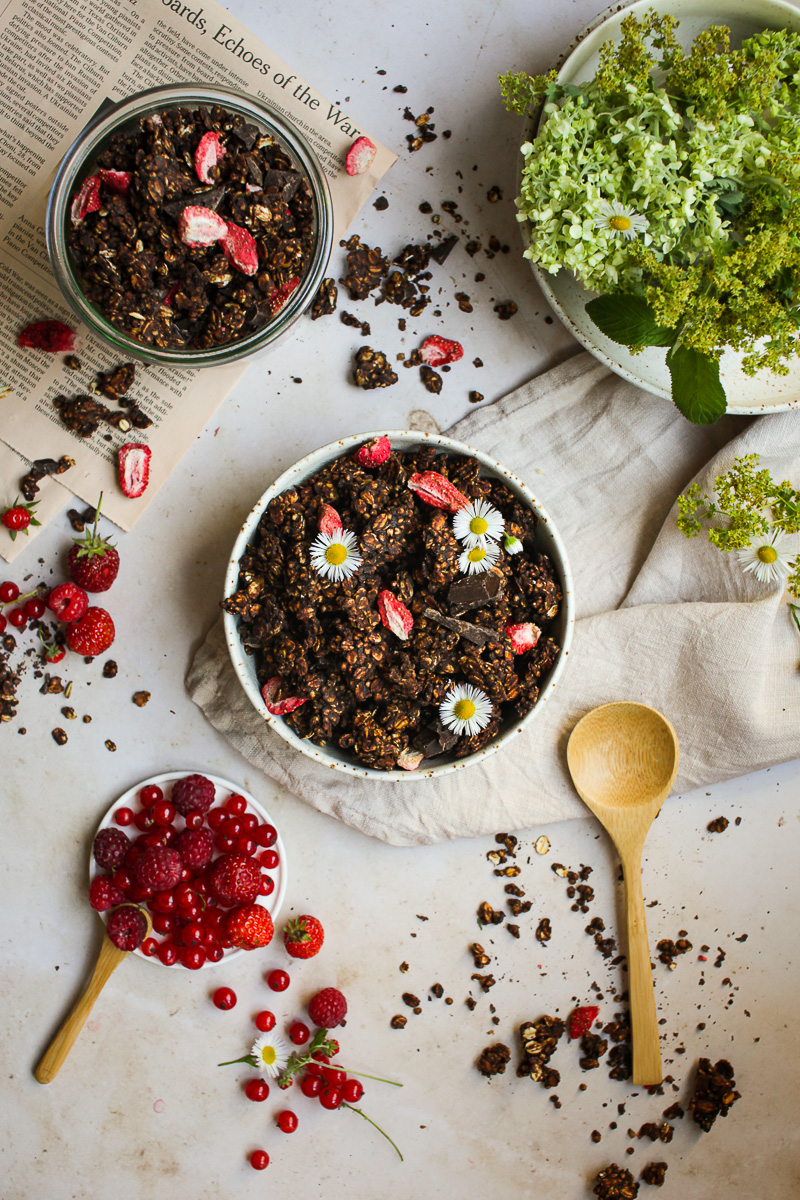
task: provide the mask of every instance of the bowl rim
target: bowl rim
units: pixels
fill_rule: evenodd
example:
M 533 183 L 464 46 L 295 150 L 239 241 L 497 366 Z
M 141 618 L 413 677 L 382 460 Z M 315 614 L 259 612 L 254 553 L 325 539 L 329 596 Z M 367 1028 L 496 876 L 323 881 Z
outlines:
M 242 362 L 263 351 L 296 322 L 310 304 L 325 273 L 333 247 L 334 229 L 333 204 L 327 177 L 304 133 L 265 100 L 220 84 L 182 82 L 143 89 L 100 109 L 82 128 L 61 159 L 48 195 L 45 223 L 45 239 L 51 268 L 60 293 L 75 315 L 95 336 L 136 360 L 174 368 L 191 369 Z M 312 258 L 303 280 L 274 319 L 241 340 L 205 350 L 164 349 L 143 345 L 106 320 L 95 306 L 88 302 L 72 265 L 66 239 L 72 193 L 79 176 L 106 140 L 121 126 L 160 108 L 190 107 L 200 103 L 217 104 L 239 113 L 266 128 L 271 127 L 311 182 L 317 227 Z
M 322 765 L 358 778 L 394 782 L 439 778 L 484 761 L 519 734 L 534 718 L 548 699 L 566 667 L 574 629 L 574 584 L 565 547 L 552 518 L 533 492 L 511 471 L 490 456 L 465 443 L 444 435 L 411 430 L 380 430 L 343 437 L 307 454 L 281 473 L 250 510 L 235 540 L 225 575 L 224 596 L 230 596 L 237 588 L 240 557 L 250 541 L 269 502 L 290 486 L 303 481 L 316 470 L 367 441 L 386 436 L 394 444 L 432 444 L 444 450 L 475 457 L 489 473 L 502 479 L 534 512 L 553 544 L 563 593 L 561 651 L 533 708 L 509 728 L 504 730 L 482 749 L 463 759 L 414 771 L 395 769 L 384 771 L 349 762 L 296 735 L 285 722 L 269 713 L 248 667 L 254 660 L 245 654 L 238 636 L 238 617 L 223 611 L 224 634 L 232 665 L 246 696 L 267 725 L 292 747 Z

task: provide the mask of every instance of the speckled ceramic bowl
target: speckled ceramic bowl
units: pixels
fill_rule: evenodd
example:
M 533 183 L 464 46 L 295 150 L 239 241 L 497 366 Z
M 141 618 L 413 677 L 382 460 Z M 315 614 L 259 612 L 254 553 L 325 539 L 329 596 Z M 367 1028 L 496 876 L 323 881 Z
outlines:
M 250 512 L 234 544 L 225 579 L 225 596 L 231 596 L 237 589 L 240 558 L 256 532 L 261 517 L 270 501 L 285 490 L 302 482 L 333 460 L 345 454 L 351 454 L 363 443 L 379 436 L 388 436 L 394 449 L 409 450 L 427 443 L 448 452 L 476 457 L 481 464 L 483 476 L 502 480 L 538 517 L 537 548 L 551 558 L 561 581 L 564 599 L 553 633 L 563 647 L 554 667 L 545 679 L 536 706 L 522 718 L 507 720 L 496 737 L 480 751 L 462 759 L 444 762 L 429 760 L 432 765 L 410 772 L 401 769 L 384 771 L 366 767 L 342 750 L 300 739 L 282 719 L 269 713 L 262 698 L 256 675 L 254 658 L 245 653 L 237 633 L 238 617 L 224 613 L 225 636 L 234 668 L 248 699 L 267 724 L 290 745 L 321 765 L 353 775 L 383 781 L 395 782 L 437 778 L 482 761 L 504 746 L 533 721 L 551 695 L 566 665 L 574 624 L 573 584 L 565 549 L 551 518 L 530 490 L 513 473 L 478 450 L 442 435 L 429 435 L 411 431 L 379 431 L 351 436 L 325 446 L 306 456 L 281 475 L 261 497 Z

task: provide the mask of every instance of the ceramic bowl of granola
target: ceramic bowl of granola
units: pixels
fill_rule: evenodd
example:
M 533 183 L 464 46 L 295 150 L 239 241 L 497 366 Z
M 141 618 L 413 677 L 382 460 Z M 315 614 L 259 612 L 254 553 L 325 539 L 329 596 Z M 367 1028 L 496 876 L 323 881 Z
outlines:
M 369 779 L 396 781 L 442 776 L 482 761 L 521 733 L 550 698 L 566 663 L 574 623 L 571 576 L 565 548 L 548 513 L 520 479 L 486 454 L 444 436 L 394 431 L 354 435 L 308 454 L 278 478 L 252 508 L 233 546 L 225 583 L 225 635 L 234 669 L 248 699 L 266 723 L 291 746 L 326 767 Z
M 72 310 L 92 331 L 127 357 L 178 367 L 222 365 L 250 357 L 283 336 L 311 303 L 324 274 L 333 240 L 333 212 L 327 180 L 313 149 L 295 126 L 257 98 L 211 84 L 178 84 L 143 91 L 99 112 L 64 155 L 50 193 L 46 223 L 47 248 L 56 280 Z

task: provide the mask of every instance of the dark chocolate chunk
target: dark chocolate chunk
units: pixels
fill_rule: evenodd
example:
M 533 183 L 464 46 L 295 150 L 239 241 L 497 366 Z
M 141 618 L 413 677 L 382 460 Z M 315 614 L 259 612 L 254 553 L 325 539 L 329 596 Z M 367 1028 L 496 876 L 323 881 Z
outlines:
M 505 578 L 502 573 L 496 570 L 490 570 L 480 574 L 465 576 L 451 585 L 448 591 L 448 601 L 455 615 L 459 615 L 472 609 L 480 608 L 498 601 L 505 593 Z

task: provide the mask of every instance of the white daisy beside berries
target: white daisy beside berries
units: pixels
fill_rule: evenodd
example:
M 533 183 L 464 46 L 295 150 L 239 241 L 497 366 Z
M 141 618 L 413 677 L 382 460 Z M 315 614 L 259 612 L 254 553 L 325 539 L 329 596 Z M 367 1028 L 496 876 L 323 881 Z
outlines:
M 499 549 L 495 543 L 489 542 L 482 546 L 474 546 L 463 551 L 458 560 L 458 565 L 461 572 L 467 574 L 473 574 L 485 572 L 496 564 L 499 554 Z
M 310 547 L 311 564 L 319 574 L 336 582 L 350 577 L 359 569 L 363 560 L 358 548 L 356 537 L 352 532 L 342 529 L 332 533 L 320 533 Z
M 598 205 L 594 223 L 597 228 L 605 230 L 615 236 L 620 236 L 629 241 L 639 233 L 648 230 L 648 220 L 629 206 L 623 204 L 618 201 L 601 200 Z
M 787 578 L 790 573 L 792 566 L 787 550 L 788 537 L 776 533 L 771 539 L 754 540 L 746 549 L 737 551 L 737 557 L 743 570 L 754 574 L 760 582 L 771 582 Z
M 277 1078 L 286 1068 L 289 1058 L 289 1046 L 280 1034 L 272 1030 L 262 1034 L 254 1043 L 251 1050 L 251 1054 L 256 1068 L 266 1078 Z
M 485 546 L 488 541 L 499 541 L 504 531 L 504 520 L 499 511 L 482 498 L 457 511 L 453 518 L 453 529 L 455 537 L 469 548 L 476 546 Z
M 441 722 L 449 729 L 459 735 L 473 736 L 485 728 L 491 720 L 493 708 L 492 703 L 484 692 L 470 684 L 456 685 L 447 694 L 439 709 Z

